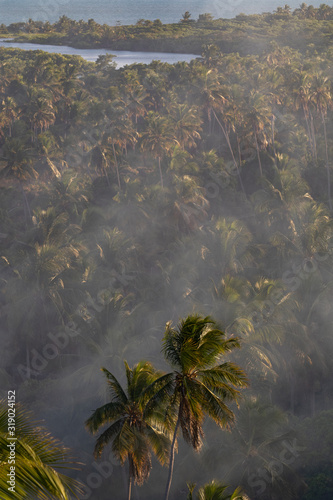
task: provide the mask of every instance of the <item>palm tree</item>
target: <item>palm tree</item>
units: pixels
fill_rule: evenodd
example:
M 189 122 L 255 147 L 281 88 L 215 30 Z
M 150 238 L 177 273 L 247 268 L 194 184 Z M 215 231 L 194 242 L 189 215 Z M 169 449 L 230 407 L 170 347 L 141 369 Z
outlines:
M 214 480 L 206 484 L 199 489 L 197 495 L 197 500 L 246 500 L 248 499 L 247 495 L 243 494 L 239 487 L 232 493 L 227 493 L 228 486 L 227 486 L 220 482 Z M 189 498 L 192 500 L 192 497 Z
M 147 107 L 144 102 L 147 99 L 148 95 L 147 93 L 141 85 L 139 85 L 134 89 L 129 89 L 126 94 L 126 98 L 125 102 L 126 106 L 126 111 L 129 117 L 132 119 L 134 118 L 134 122 L 137 126 L 139 116 L 140 117 L 144 117 L 147 112 Z
M 160 176 L 161 187 L 163 188 L 163 178 L 161 166 L 161 159 L 170 149 L 173 144 L 177 143 L 171 129 L 171 124 L 167 118 L 158 115 L 157 113 L 150 111 L 147 116 L 147 125 L 146 129 L 142 134 L 142 148 L 150 151 L 158 160 L 158 165 Z
M 260 155 L 260 149 L 267 146 L 268 142 L 265 130 L 265 127 L 270 125 L 270 119 L 272 115 L 271 109 L 267 104 L 267 97 L 264 95 L 256 91 L 251 91 L 248 97 L 248 102 L 247 106 L 246 118 L 251 130 L 250 135 L 254 140 L 255 147 L 257 152 L 257 156 L 260 174 L 261 178 L 263 176 L 262 165 Z
M 185 441 L 198 451 L 202 444 L 203 431 L 202 426 L 206 413 L 222 428 L 229 427 L 234 420 L 234 412 L 226 405 L 225 401 L 235 401 L 239 400 L 240 392 L 235 387 L 247 387 L 247 379 L 245 373 L 235 364 L 228 362 L 217 364 L 221 356 L 240 346 L 236 338 L 225 339 L 225 334 L 219 330 L 215 321 L 209 317 L 202 317 L 198 315 L 191 315 L 180 322 L 177 329 L 172 329 L 171 324 L 167 324 L 163 342 L 163 351 L 166 359 L 175 370 L 163 376 L 153 384 L 159 388 L 150 400 L 148 406 L 160 403 L 167 403 L 166 418 L 166 423 L 175 423 L 169 461 L 169 471 L 164 500 L 168 500 L 173 472 L 175 447 L 178 433 L 180 427 Z
M 332 107 L 332 96 L 330 90 L 330 83 L 328 78 L 317 75 L 314 80 L 312 91 L 310 97 L 310 101 L 313 102 L 316 107 L 317 112 L 321 119 L 323 126 L 325 145 L 325 161 L 327 173 L 327 181 L 328 199 L 328 203 L 330 211 L 332 211 L 331 192 L 330 167 L 329 163 L 328 150 L 327 132 L 326 123 L 325 119 L 327 114 L 328 109 Z
M 148 479 L 151 468 L 151 450 L 161 463 L 165 463 L 169 441 L 168 436 L 162 431 L 162 426 L 158 424 L 159 419 L 154 407 L 146 405 L 149 398 L 146 390 L 160 375 L 149 362 L 141 361 L 131 369 L 124 361 L 127 381 L 127 392 L 123 389 L 114 375 L 104 368 L 102 370 L 106 377 L 110 389 L 111 401 L 94 411 L 93 415 L 86 421 L 86 426 L 89 431 L 94 434 L 102 427 L 111 423 L 107 428 L 97 439 L 94 453 L 97 458 L 102 454 L 104 448 L 112 441 L 112 451 L 122 465 L 128 460 L 129 467 L 128 500 L 131 498 L 132 483 L 141 484 Z
M 217 119 L 216 111 L 222 111 L 227 101 L 223 94 L 222 88 L 219 81 L 217 71 L 212 69 L 208 70 L 204 67 L 202 74 L 198 77 L 193 90 L 193 97 L 196 103 L 199 102 L 200 105 L 208 119 L 209 129 L 209 135 L 212 131 L 212 116 Z
M 57 471 L 57 469 L 73 469 L 75 464 L 69 454 L 68 450 L 58 441 L 51 436 L 44 428 L 40 427 L 40 423 L 33 420 L 32 414 L 20 405 L 16 405 L 15 428 L 15 441 L 8 440 L 8 401 L 2 400 L 0 404 L 0 492 L 2 500 L 23 499 L 49 500 L 47 499 L 70 500 L 73 494 L 78 499 L 77 494 L 82 492 L 79 483 L 64 474 Z M 10 449 L 8 445 L 15 442 L 15 493 L 8 490 L 8 482 L 10 467 Z
M 117 106 L 113 106 L 109 111 L 110 114 L 107 117 L 108 121 L 105 133 L 102 140 L 102 145 L 106 151 L 108 157 L 113 157 L 113 162 L 115 166 L 117 177 L 118 187 L 121 189 L 119 166 L 116 149 L 116 147 L 120 148 L 123 151 L 127 151 L 127 145 L 130 144 L 134 145 L 137 140 L 137 134 L 133 128 L 131 121 L 127 118 L 123 119 L 124 109 L 121 104 L 117 102 Z M 110 153 L 108 152 L 109 146 L 107 145 L 111 145 L 111 149 Z
M 12 97 L 6 97 L 2 102 L 1 117 L 2 125 L 3 127 L 7 127 L 9 137 L 13 136 L 12 135 L 12 125 L 14 121 L 18 118 L 19 114 L 18 107 L 15 101 Z
M 38 130 L 42 132 L 46 130 L 55 122 L 56 116 L 55 110 L 53 106 L 52 97 L 50 93 L 46 91 L 42 90 L 36 90 L 33 88 L 29 91 L 30 97 L 29 103 L 27 104 L 25 112 L 26 112 L 30 122 L 31 131 L 32 135 L 32 142 L 36 141 Z
M 185 146 L 190 147 L 196 147 L 196 140 L 200 139 L 201 124 L 201 120 L 198 114 L 198 109 L 194 107 L 190 107 L 185 104 L 177 104 L 172 105 L 170 112 L 170 116 L 176 138 L 182 149 L 185 149 Z
M 191 16 L 191 13 L 188 11 L 186 11 L 182 16 L 182 20 L 181 18 L 180 22 L 184 23 L 188 22 Z
M 31 218 L 31 211 L 28 199 L 22 183 L 30 181 L 33 179 L 37 179 L 38 174 L 33 165 L 30 152 L 22 139 L 16 138 L 7 138 L 3 147 L 3 155 L 0 159 L 5 161 L 6 163 L 0 174 L 0 178 L 8 177 L 17 181 L 23 198 L 23 204 L 26 221 Z
M 293 105 L 295 110 L 302 109 L 305 121 L 309 144 L 310 146 L 313 159 L 316 160 L 316 143 L 314 135 L 313 137 L 312 119 L 312 115 L 310 107 L 310 84 L 308 80 L 308 75 L 298 71 L 293 75 L 295 82 L 292 82 L 293 88 L 292 86 Z
M 6 310 L 6 319 L 12 336 L 20 346 L 12 350 L 17 361 L 22 361 L 26 355 L 27 367 L 30 367 L 31 344 L 38 348 L 45 343 L 45 335 L 52 327 L 63 325 L 69 318 L 71 312 L 77 303 L 78 293 L 75 298 L 70 290 L 75 278 L 81 280 L 80 259 L 81 245 L 74 241 L 74 231 L 78 231 L 69 225 L 67 213 L 56 214 L 55 209 L 50 208 L 46 211 L 36 211 L 33 218 L 34 226 L 30 233 L 30 238 L 17 242 L 16 248 L 12 248 L 7 260 L 7 266 L 10 276 L 6 284 L 6 293 L 8 306 Z M 26 377 L 32 376 L 29 368 Z

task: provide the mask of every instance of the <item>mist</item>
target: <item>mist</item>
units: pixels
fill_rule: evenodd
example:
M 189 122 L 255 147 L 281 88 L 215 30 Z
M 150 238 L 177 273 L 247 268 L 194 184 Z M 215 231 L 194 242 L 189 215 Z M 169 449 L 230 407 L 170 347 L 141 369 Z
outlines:
M 325 18 L 290 14 L 288 9 L 254 18 L 245 16 L 234 24 L 208 18 L 192 25 L 199 31 L 175 38 L 157 25 L 142 26 L 142 38 L 164 44 L 177 43 L 179 52 L 193 43 L 202 44 L 201 57 L 190 62 L 137 64 L 117 69 L 107 55 L 93 63 L 74 56 L 0 48 L 0 336 L 3 348 L 0 364 L 1 396 L 15 388 L 18 402 L 31 410 L 83 465 L 69 474 L 83 483 L 82 500 L 126 499 L 128 483 L 128 465 L 121 466 L 107 446 L 99 461 L 93 455 L 96 436 L 89 435 L 84 425 L 94 410 L 109 401 L 109 391 L 101 367 L 105 367 L 126 387 L 124 360 L 131 366 L 145 359 L 164 372 L 171 370 L 162 354 L 162 340 L 167 324 L 175 325 L 190 314 L 213 317 L 228 338 L 237 336 L 242 347 L 222 358 L 243 368 L 251 382 L 238 405 L 229 403 L 237 418 L 232 428 L 222 430 L 207 417 L 204 423 L 204 445 L 198 454 L 179 436 L 170 499 L 187 499 L 189 482 L 199 487 L 215 478 L 234 489 L 240 485 L 250 500 L 309 499 L 316 493 L 318 500 L 331 499 L 333 476 L 331 461 L 333 420 L 332 397 L 332 204 L 331 197 L 332 113 L 332 50 L 330 41 L 332 10 L 329 6 Z M 132 499 L 153 500 L 163 494 L 168 472 L 153 456 L 151 475 L 145 484 L 133 487 Z M 278 6 L 269 1 L 250 6 L 241 1 L 229 13 L 227 4 L 201 5 L 199 14 L 216 11 L 215 17 L 273 11 Z M 68 26 L 52 25 L 50 33 L 70 35 L 74 39 L 102 43 L 100 26 L 69 22 Z M 75 1 L 61 4 L 62 13 L 76 18 Z M 137 43 L 124 31 L 119 26 L 119 43 Z M 165 20 L 157 8 L 139 17 Z M 34 37 L 46 32 L 38 23 L 27 33 Z M 6 0 L 2 12 L 13 22 Z M 196 5 L 180 6 L 196 15 Z M 320 480 L 326 485 L 319 491 Z

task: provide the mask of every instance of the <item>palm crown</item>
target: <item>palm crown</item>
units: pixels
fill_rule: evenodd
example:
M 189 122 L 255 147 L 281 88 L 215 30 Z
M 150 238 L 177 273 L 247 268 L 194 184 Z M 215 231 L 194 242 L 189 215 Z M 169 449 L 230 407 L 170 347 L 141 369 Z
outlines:
M 168 325 L 164 337 L 163 350 L 166 359 L 176 370 L 165 376 L 164 390 L 173 394 L 170 402 L 169 411 L 178 407 L 178 416 L 183 436 L 196 450 L 201 447 L 202 426 L 205 412 L 219 425 L 223 427 L 231 423 L 234 418 L 233 412 L 225 404 L 225 400 L 234 401 L 238 399 L 240 393 L 235 387 L 247 386 L 247 380 L 243 371 L 233 363 L 227 362 L 217 364 L 221 356 L 238 347 L 239 343 L 236 338 L 225 339 L 224 333 L 217 328 L 215 321 L 208 317 L 189 316 L 181 322 L 177 329 L 173 329 Z
M 153 366 L 148 362 L 141 361 L 131 369 L 125 361 L 125 365 L 127 384 L 127 391 L 123 389 L 114 375 L 104 368 L 102 370 L 106 377 L 110 391 L 111 401 L 95 410 L 91 417 L 86 422 L 86 427 L 90 432 L 95 433 L 106 424 L 111 424 L 97 439 L 95 447 L 95 456 L 99 457 L 106 445 L 112 441 L 112 452 L 122 465 L 128 460 L 129 464 L 129 493 L 128 498 L 130 498 L 131 483 L 134 479 L 135 484 L 142 484 L 149 476 L 151 468 L 151 452 L 153 451 L 161 463 L 165 462 L 169 440 L 159 424 L 158 414 L 147 408 L 148 394 L 146 390 L 160 374 L 154 370 Z
M 56 469 L 73 469 L 77 468 L 78 463 L 72 460 L 68 450 L 57 440 L 51 436 L 47 430 L 40 426 L 39 422 L 34 421 L 31 413 L 20 405 L 16 406 L 15 426 L 16 440 L 12 441 L 8 440 L 8 402 L 1 399 L 0 404 L 0 495 L 3 500 L 22 499 L 33 498 L 37 500 L 45 500 L 49 499 L 68 500 L 73 497 L 78 498 L 78 494 L 82 492 L 80 483 Z M 8 445 L 15 441 L 15 487 L 13 492 L 8 490 L 8 482 L 11 458 Z
M 217 326 L 216 322 L 209 317 L 201 317 L 197 315 L 191 315 L 180 322 L 177 329 L 173 329 L 168 323 L 163 342 L 163 351 L 166 359 L 175 370 L 163 376 L 152 385 L 158 387 L 147 406 L 159 404 L 166 405 L 166 422 L 174 425 L 174 434 L 170 452 L 169 475 L 165 498 L 168 498 L 171 483 L 175 446 L 179 427 L 181 428 L 183 437 L 195 450 L 199 450 L 202 444 L 203 431 L 202 426 L 206 414 L 210 417 L 221 427 L 227 427 L 234 421 L 233 411 L 227 406 L 226 401 L 237 401 L 240 395 L 238 388 L 248 385 L 245 373 L 237 366 L 230 362 L 219 363 L 221 356 L 240 346 L 236 338 L 225 339 L 225 335 Z

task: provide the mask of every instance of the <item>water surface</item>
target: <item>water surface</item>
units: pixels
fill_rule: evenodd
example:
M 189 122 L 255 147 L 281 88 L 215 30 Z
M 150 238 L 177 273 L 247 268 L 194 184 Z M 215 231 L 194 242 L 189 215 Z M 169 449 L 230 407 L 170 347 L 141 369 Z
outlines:
M 2 39 L 0 42 L 0 47 L 9 47 L 27 50 L 42 50 L 51 53 L 58 53 L 68 55 L 78 55 L 84 58 L 85 60 L 95 62 L 100 55 L 112 54 L 116 56 L 114 60 L 118 68 L 135 63 L 141 63 L 148 64 L 154 60 L 158 60 L 172 64 L 181 61 L 189 62 L 191 60 L 200 56 L 193 54 L 165 53 L 153 52 L 116 51 L 97 48 L 95 49 L 79 49 L 66 46 L 61 46 L 26 43 L 18 43 L 10 41 L 6 41 Z

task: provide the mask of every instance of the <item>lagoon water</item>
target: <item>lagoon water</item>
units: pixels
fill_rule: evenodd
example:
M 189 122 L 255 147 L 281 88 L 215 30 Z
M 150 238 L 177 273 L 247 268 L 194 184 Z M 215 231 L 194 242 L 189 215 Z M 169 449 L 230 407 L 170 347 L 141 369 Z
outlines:
M 28 43 L 17 43 L 9 41 L 0 40 L 0 47 L 9 47 L 27 50 L 41 50 L 52 53 L 58 53 L 72 55 L 77 55 L 81 56 L 88 61 L 96 61 L 99 55 L 104 55 L 108 53 L 111 53 L 117 57 L 114 60 L 118 68 L 135 63 L 141 63 L 148 64 L 154 60 L 158 60 L 172 64 L 180 61 L 184 61 L 188 62 L 192 59 L 199 57 L 198 55 L 190 54 L 163 53 L 153 52 L 142 52 L 120 51 L 116 51 L 101 49 L 78 49 L 66 46 L 45 45 Z
M 30 18 L 34 20 L 40 20 L 54 22 L 61 16 L 65 15 L 76 20 L 92 18 L 102 24 L 116 25 L 118 21 L 122 24 L 134 24 L 140 18 L 155 20 L 159 19 L 165 23 L 178 22 L 185 11 L 190 11 L 193 19 L 197 19 L 199 14 L 210 13 L 216 18 L 222 17 L 231 18 L 242 12 L 248 14 L 274 10 L 279 6 L 283 6 L 285 2 L 280 0 L 258 0 L 254 1 L 244 0 L 0 0 L 0 23 L 8 24 L 16 22 L 26 21 Z M 293 8 L 299 7 L 301 0 L 291 0 L 287 3 Z M 317 7 L 324 0 L 312 0 L 311 4 Z

